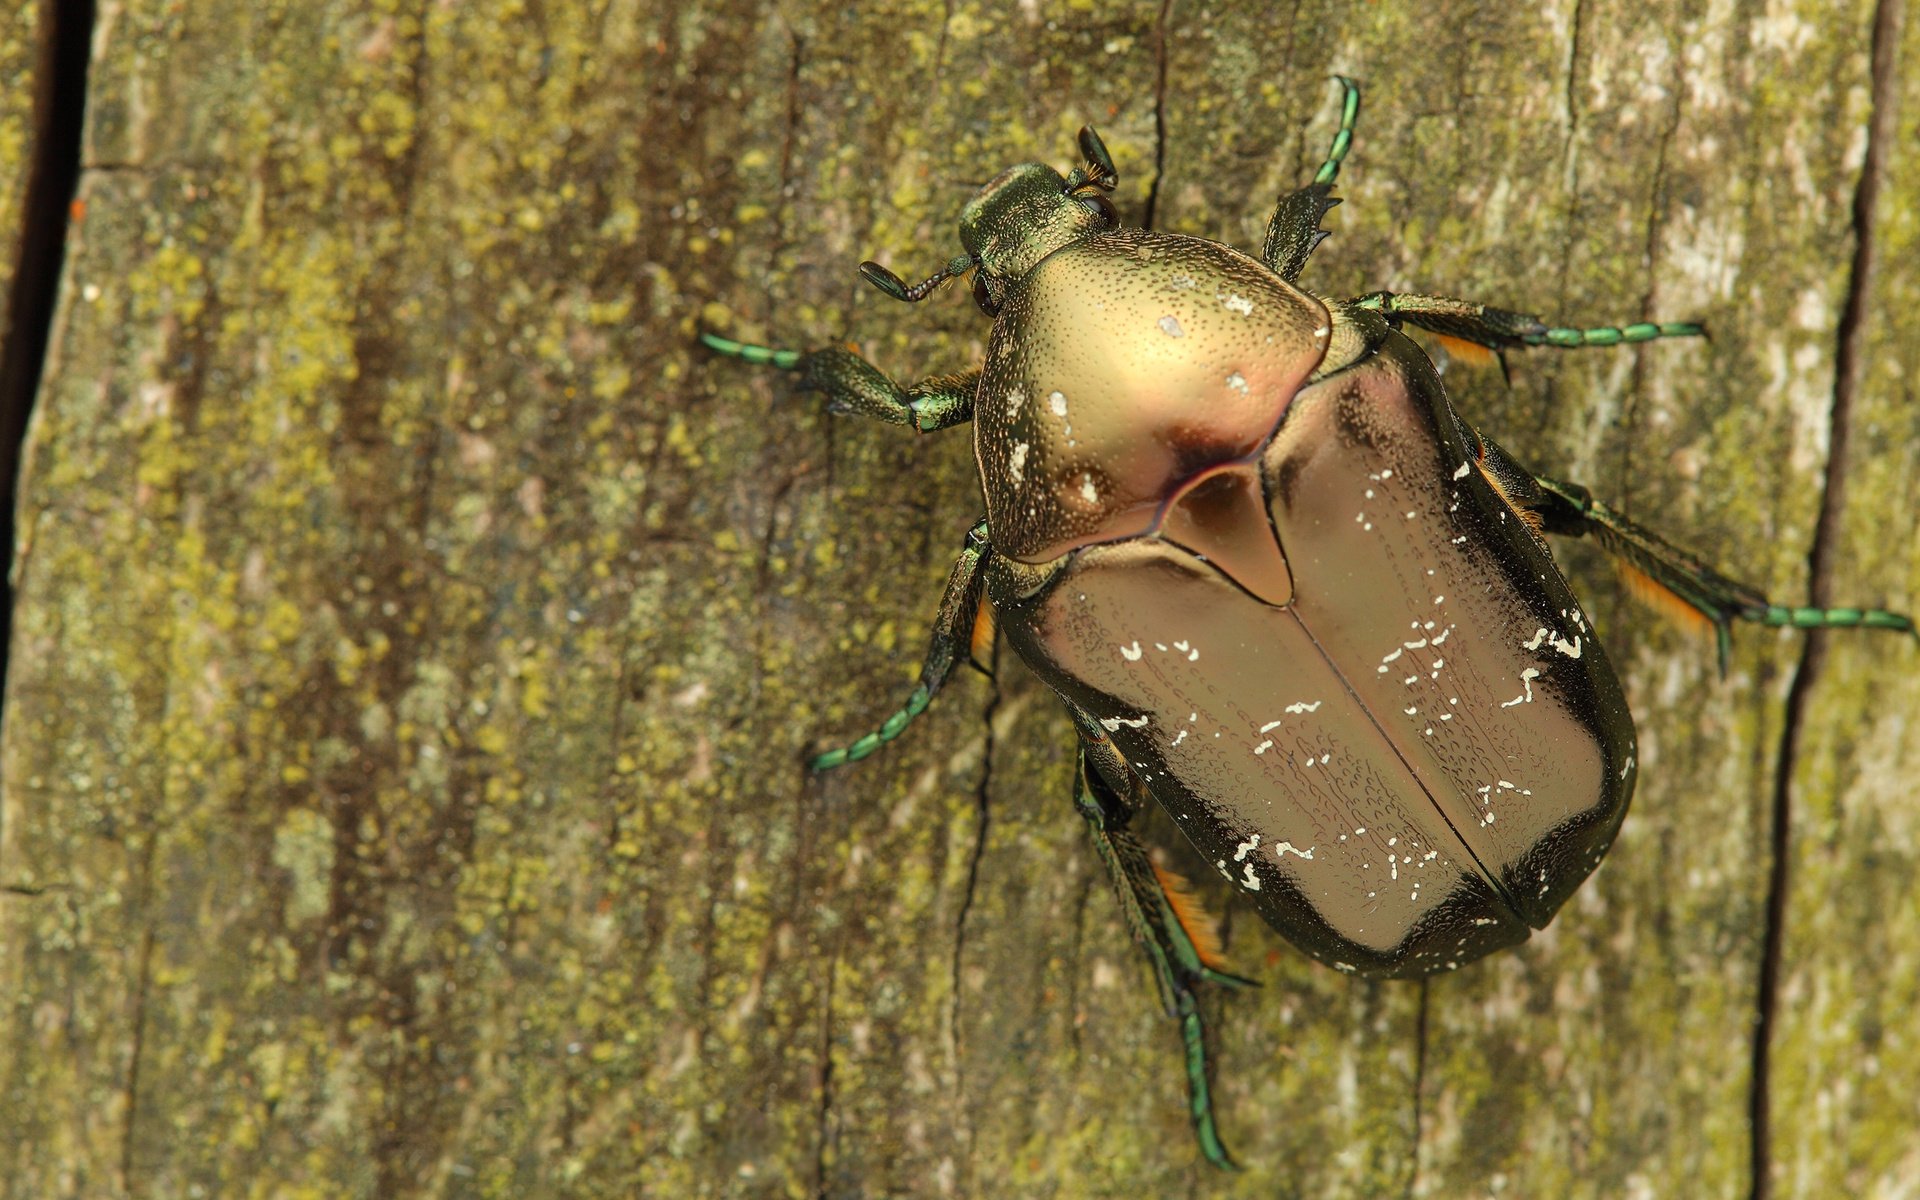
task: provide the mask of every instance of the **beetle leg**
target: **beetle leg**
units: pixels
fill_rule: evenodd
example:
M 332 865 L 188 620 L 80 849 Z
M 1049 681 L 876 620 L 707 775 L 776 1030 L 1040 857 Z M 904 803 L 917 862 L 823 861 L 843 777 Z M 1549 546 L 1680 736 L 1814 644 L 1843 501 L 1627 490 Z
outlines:
M 1626 325 L 1583 328 L 1550 327 L 1536 316 L 1447 297 L 1375 291 L 1347 302 L 1352 306 L 1381 314 L 1397 326 L 1404 323 L 1435 333 L 1449 349 L 1470 360 L 1488 351 L 1501 356 L 1507 349 L 1544 346 L 1562 348 L 1623 345 L 1675 337 L 1705 337 L 1705 326 L 1694 322 L 1666 323 L 1641 322 Z M 1506 360 L 1499 358 L 1504 372 Z
M 1132 935 L 1147 953 L 1166 1011 L 1180 1023 L 1188 1079 L 1190 1114 L 1203 1154 L 1217 1168 L 1237 1169 L 1220 1138 L 1213 1115 L 1205 1047 L 1205 1030 L 1194 985 L 1202 981 L 1232 986 L 1256 986 L 1252 981 L 1212 968 L 1181 917 L 1182 903 L 1170 885 L 1170 873 L 1155 868 L 1145 846 L 1126 827 L 1145 799 L 1141 796 L 1129 797 L 1108 778 L 1117 770 L 1131 783 L 1130 791 L 1144 791 L 1107 739 L 1084 735 L 1075 782 L 1075 806 L 1088 823 L 1097 851 L 1110 876 Z
M 924 711 L 957 662 L 968 651 L 984 589 L 987 565 L 991 554 L 986 521 L 982 519 L 969 531 L 962 551 L 952 568 L 933 627 L 930 647 L 922 669 L 920 681 L 904 705 L 874 730 L 842 748 L 823 753 L 810 760 L 812 770 L 826 770 L 863 759 L 901 734 L 914 718 Z
M 829 410 L 871 417 L 890 423 L 912 427 L 920 432 L 931 432 L 970 421 L 980 371 L 979 367 L 951 375 L 930 377 L 904 388 L 850 349 L 831 347 L 809 352 L 784 350 L 734 341 L 712 333 L 701 333 L 701 341 L 714 351 L 752 363 L 798 372 L 795 390 L 819 392 L 826 396 Z
M 1726 577 L 1698 558 L 1597 500 L 1586 487 L 1531 473 L 1490 439 L 1469 430 L 1469 444 L 1478 443 L 1482 467 L 1513 504 L 1537 514 L 1542 532 L 1576 537 L 1589 535 L 1620 563 L 1634 591 L 1656 604 L 1694 614 L 1713 626 L 1720 672 L 1725 675 L 1730 647 L 1730 627 L 1735 620 L 1775 627 L 1885 629 L 1920 636 L 1911 617 L 1887 610 L 1852 607 L 1799 607 L 1774 604 L 1758 589 Z
M 1346 76 L 1336 76 L 1343 88 L 1342 119 L 1326 157 L 1310 183 L 1280 199 L 1267 226 L 1262 255 L 1266 264 L 1289 283 L 1295 282 L 1314 248 L 1329 235 L 1319 226 L 1326 213 L 1341 202 L 1330 194 L 1339 169 L 1350 148 L 1360 105 L 1360 85 Z

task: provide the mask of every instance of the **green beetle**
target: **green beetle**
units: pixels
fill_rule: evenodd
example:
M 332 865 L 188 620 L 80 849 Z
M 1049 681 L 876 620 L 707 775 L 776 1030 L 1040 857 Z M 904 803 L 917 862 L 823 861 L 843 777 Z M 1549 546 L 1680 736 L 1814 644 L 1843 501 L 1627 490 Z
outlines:
M 945 591 L 919 687 L 875 732 L 813 761 L 818 770 L 867 757 L 921 713 L 980 629 L 996 629 L 1068 705 L 1081 734 L 1075 799 L 1184 1040 L 1192 1121 L 1208 1161 L 1233 1165 L 1215 1127 L 1196 987 L 1249 982 L 1223 971 L 1209 926 L 1128 827 L 1154 800 L 1275 929 L 1313 958 L 1353 975 L 1412 978 L 1452 970 L 1543 928 L 1608 850 L 1635 783 L 1635 731 L 1616 676 L 1542 535 L 1593 536 L 1645 590 L 1712 623 L 1724 668 L 1730 622 L 1915 630 L 1909 617 L 1877 609 L 1780 607 L 1596 501 L 1585 488 L 1535 474 L 1457 416 L 1427 355 L 1398 328 L 1412 324 L 1466 350 L 1615 345 L 1703 333 L 1695 323 L 1556 329 L 1526 314 L 1440 297 L 1374 293 L 1340 302 L 1295 286 L 1315 246 L 1359 111 L 1359 86 L 1344 76 L 1342 124 L 1315 179 L 1278 202 L 1259 258 L 1209 240 L 1122 227 L 1108 199 L 1118 173 L 1097 134 L 1081 130 L 1082 168 L 1017 164 L 983 186 L 961 214 L 962 255 L 914 287 L 871 261 L 860 270 L 891 297 L 918 302 L 947 280 L 971 272 L 975 301 L 995 321 L 984 367 L 902 388 L 850 350 L 783 351 L 702 335 L 717 352 L 794 371 L 835 408 L 929 431 L 971 421 L 987 514 L 971 531 Z

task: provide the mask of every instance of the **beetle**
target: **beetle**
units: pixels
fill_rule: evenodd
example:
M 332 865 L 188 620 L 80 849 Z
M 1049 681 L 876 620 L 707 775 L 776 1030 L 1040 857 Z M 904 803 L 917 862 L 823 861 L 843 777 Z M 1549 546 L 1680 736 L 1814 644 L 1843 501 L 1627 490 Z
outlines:
M 1206 1160 L 1231 1168 L 1213 1113 L 1198 989 L 1251 983 L 1225 970 L 1209 922 L 1131 828 L 1154 802 L 1279 933 L 1312 958 L 1355 976 L 1416 978 L 1455 969 L 1542 929 L 1608 850 L 1636 781 L 1635 729 L 1616 676 L 1579 601 L 1553 562 L 1544 535 L 1594 538 L 1643 593 L 1712 624 L 1723 673 L 1732 623 L 1915 631 L 1911 618 L 1883 609 L 1782 607 L 1610 508 L 1584 487 L 1535 473 L 1454 412 L 1432 360 L 1401 328 L 1422 329 L 1458 352 L 1624 345 L 1704 334 L 1696 322 L 1553 328 L 1530 314 L 1439 296 L 1377 292 L 1339 301 L 1300 288 L 1360 113 L 1360 85 L 1342 76 L 1341 124 L 1315 177 L 1275 205 L 1258 258 L 1212 240 L 1124 227 L 1109 199 L 1119 175 L 1099 135 L 1082 128 L 1080 168 L 1019 163 L 983 185 L 960 215 L 962 253 L 918 285 L 871 261 L 860 272 L 893 299 L 916 303 L 962 275 L 993 326 L 983 366 L 902 387 L 850 349 L 782 350 L 702 334 L 717 353 L 792 371 L 834 409 L 931 432 L 971 421 L 986 514 L 969 532 L 943 593 L 918 687 L 876 730 L 811 762 L 820 771 L 862 759 L 904 732 L 975 643 L 998 632 L 1067 705 L 1080 737 L 1074 799 L 1183 1040 L 1192 1124 Z

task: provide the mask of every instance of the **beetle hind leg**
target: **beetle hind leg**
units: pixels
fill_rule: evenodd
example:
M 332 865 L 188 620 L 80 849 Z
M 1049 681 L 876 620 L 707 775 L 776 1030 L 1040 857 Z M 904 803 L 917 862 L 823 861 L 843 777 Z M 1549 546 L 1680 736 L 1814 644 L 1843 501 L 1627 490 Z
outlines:
M 1824 607 L 1775 605 L 1759 590 L 1723 575 L 1708 564 L 1597 500 L 1586 487 L 1531 473 L 1494 442 L 1470 430 L 1468 443 L 1480 453 L 1481 465 L 1511 504 L 1536 514 L 1543 532 L 1568 536 L 1590 536 L 1620 564 L 1634 591 L 1658 607 L 1696 616 L 1713 626 L 1719 669 L 1725 676 L 1733 622 L 1739 621 L 1773 627 L 1882 629 L 1920 637 L 1912 617 L 1887 610 L 1846 606 Z
M 843 747 L 814 756 L 810 763 L 811 770 L 824 771 L 863 759 L 902 734 L 913 719 L 923 713 L 957 661 L 971 652 L 990 553 L 986 521 L 982 519 L 968 532 L 964 546 L 950 574 L 933 627 L 928 654 L 923 665 L 920 681 L 905 703 L 875 729 Z
M 1325 214 L 1341 202 L 1330 195 L 1340 166 L 1350 149 L 1360 107 L 1360 85 L 1346 76 L 1336 76 L 1343 89 L 1341 122 L 1325 158 L 1310 183 L 1282 198 L 1271 215 L 1263 244 L 1262 257 L 1267 266 L 1289 283 L 1295 282 L 1313 250 L 1329 235 L 1320 226 Z
M 1195 986 L 1202 981 L 1234 987 L 1257 986 L 1251 981 L 1217 968 L 1218 940 L 1179 877 L 1154 865 L 1145 846 L 1126 828 L 1144 799 L 1125 795 L 1108 780 L 1115 774 L 1127 779 L 1136 793 L 1141 790 L 1124 761 L 1106 739 L 1084 734 L 1075 785 L 1075 806 L 1087 822 L 1097 851 L 1109 873 L 1131 933 L 1147 953 L 1166 1011 L 1179 1022 L 1188 1082 L 1189 1113 L 1203 1156 L 1214 1166 L 1229 1170 L 1238 1169 L 1220 1138 L 1213 1111 L 1206 1051 L 1206 1035 Z

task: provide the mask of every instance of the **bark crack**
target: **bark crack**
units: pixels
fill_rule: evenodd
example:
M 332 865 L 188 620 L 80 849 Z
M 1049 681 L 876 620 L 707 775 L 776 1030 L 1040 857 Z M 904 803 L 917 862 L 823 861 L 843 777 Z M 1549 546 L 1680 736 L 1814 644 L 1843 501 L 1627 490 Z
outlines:
M 40 0 L 36 17 L 39 41 L 34 69 L 31 151 L 20 201 L 20 239 L 14 249 L 13 272 L 7 300 L 4 342 L 0 344 L 0 545 L 10 553 L 15 543 L 15 512 L 27 429 L 45 364 L 55 317 L 73 204 L 77 193 L 86 113 L 88 71 L 95 14 L 93 0 Z M 8 627 L 0 630 L 0 684 L 5 680 L 14 594 L 12 563 L 0 578 L 0 618 Z
M 1838 326 L 1832 403 L 1829 414 L 1829 454 L 1824 468 L 1822 498 L 1809 553 L 1809 605 L 1831 606 L 1835 548 L 1846 497 L 1846 468 L 1851 432 L 1851 410 L 1865 374 L 1866 313 L 1880 258 L 1873 225 L 1896 124 L 1897 84 L 1894 61 L 1903 21 L 1903 0 L 1878 0 L 1871 38 L 1871 93 L 1867 145 L 1852 204 L 1854 246 L 1844 307 Z M 1827 660 L 1826 634 L 1817 630 L 1807 633 L 1786 697 L 1771 807 L 1770 855 L 1763 948 L 1757 989 L 1750 1091 L 1752 1200 L 1768 1200 L 1771 1195 L 1771 1053 L 1783 961 L 1789 890 L 1793 787 L 1810 695 Z
M 1563 150 L 1564 176 L 1569 194 L 1577 196 L 1577 160 L 1576 149 L 1580 126 L 1580 113 L 1577 93 L 1584 10 L 1584 0 L 1575 0 L 1571 17 L 1564 100 L 1567 114 L 1567 135 Z
M 123 1091 L 124 1115 L 122 1128 L 120 1161 L 121 1187 L 123 1194 L 132 1195 L 137 1191 L 134 1181 L 135 1134 L 138 1106 L 139 1083 L 144 1047 L 145 1020 L 152 976 L 151 966 L 155 940 L 154 927 L 150 922 L 143 931 L 138 954 L 137 976 L 130 1017 L 131 1035 L 126 1076 Z M 151 869 L 152 841 L 159 836 L 156 830 L 149 833 L 143 875 Z M 144 916 L 147 905 L 143 904 L 141 910 Z
M 1412 1092 L 1412 1164 L 1407 1193 L 1410 1197 L 1419 1195 L 1419 1183 L 1422 1160 L 1424 1086 L 1428 1060 L 1430 996 L 1430 978 L 1423 977 L 1419 981 L 1416 1033 L 1416 1057 Z
M 1676 83 L 1671 111 L 1658 139 L 1654 170 L 1649 190 L 1643 251 L 1647 281 L 1642 294 L 1639 320 L 1662 320 L 1656 310 L 1660 236 L 1666 214 L 1670 153 L 1684 115 L 1686 94 L 1682 76 Z M 1620 476 L 1615 502 L 1622 512 L 1632 511 L 1633 496 L 1635 436 L 1640 402 L 1646 388 L 1647 356 L 1635 353 L 1630 370 L 1630 381 L 1620 420 L 1622 429 Z
M 816 1115 L 815 1178 L 815 1195 L 821 1200 L 825 1200 L 829 1195 L 827 1175 L 829 1145 L 832 1139 L 831 1113 L 833 1101 L 832 1017 L 839 956 L 837 944 L 836 951 L 829 961 L 826 985 L 821 1015 L 819 1049 L 819 1103 Z
M 990 791 L 995 734 L 993 721 L 1001 700 L 997 671 L 998 644 L 989 658 L 989 666 L 994 668 L 989 697 L 981 716 L 984 729 L 981 772 L 975 795 L 976 825 L 974 842 L 969 854 L 965 884 L 956 916 L 950 970 L 949 1036 L 954 1067 L 956 1100 L 965 1105 L 965 1071 L 961 1032 L 963 987 L 962 964 L 966 941 L 968 915 L 973 905 L 981 861 L 984 856 L 990 817 Z M 962 1134 L 959 1140 L 964 1154 L 970 1158 L 972 1139 L 971 1122 L 964 1119 L 964 1107 L 961 1121 L 955 1122 Z
M 775 278 L 781 257 L 788 248 L 787 222 L 795 184 L 794 161 L 802 112 L 802 74 L 805 61 L 805 40 L 790 28 L 791 47 L 786 84 L 786 106 L 779 162 L 778 200 L 774 207 L 773 225 L 766 271 L 768 278 Z M 769 292 L 768 300 L 771 305 L 772 298 Z
M 1167 130 L 1166 107 L 1168 72 L 1168 30 L 1172 0 L 1162 0 L 1155 25 L 1155 85 L 1154 116 L 1155 137 L 1154 172 L 1149 188 L 1142 220 L 1142 228 L 1150 230 L 1155 228 L 1158 200 L 1166 166 Z
M 1562 187 L 1567 200 L 1566 222 L 1568 234 L 1562 243 L 1560 261 L 1560 283 L 1557 302 L 1564 312 L 1566 306 L 1568 281 L 1571 277 L 1571 262 L 1580 221 L 1578 138 L 1580 134 L 1580 111 L 1578 105 L 1578 78 L 1584 0 L 1575 0 L 1571 23 L 1564 93 L 1566 112 L 1566 135 L 1562 153 Z

